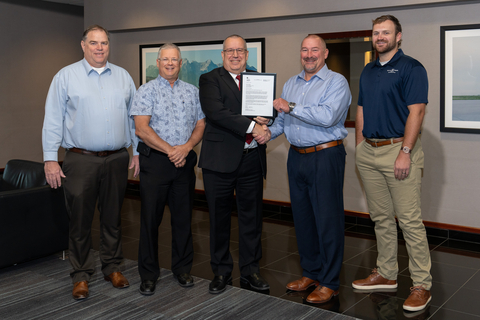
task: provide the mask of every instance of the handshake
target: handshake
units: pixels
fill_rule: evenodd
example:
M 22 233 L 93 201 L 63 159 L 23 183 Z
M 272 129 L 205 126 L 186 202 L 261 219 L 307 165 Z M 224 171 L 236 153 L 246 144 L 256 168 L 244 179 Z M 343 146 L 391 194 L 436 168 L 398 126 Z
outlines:
M 262 117 L 257 117 L 253 119 L 256 123 L 252 131 L 252 135 L 255 140 L 256 140 L 258 144 L 264 144 L 268 142 L 271 138 L 271 133 L 267 125 L 269 121 L 270 120 Z
M 264 144 L 268 142 L 271 138 L 271 132 L 267 126 L 270 120 L 262 117 L 257 117 L 253 119 L 256 123 L 254 129 L 252 130 L 252 134 L 255 140 L 260 144 Z M 290 108 L 288 102 L 282 98 L 278 98 L 273 101 L 273 107 L 280 113 L 284 112 L 285 113 L 290 113 Z

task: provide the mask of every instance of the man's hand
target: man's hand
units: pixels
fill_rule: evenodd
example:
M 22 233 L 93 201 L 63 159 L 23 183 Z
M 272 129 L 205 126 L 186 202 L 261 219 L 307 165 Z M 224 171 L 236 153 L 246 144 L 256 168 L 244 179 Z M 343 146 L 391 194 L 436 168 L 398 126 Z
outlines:
M 271 133 L 268 127 L 265 125 L 259 126 L 261 125 L 255 124 L 254 128 L 252 131 L 252 135 L 257 142 L 257 143 L 261 144 L 265 144 L 266 143 L 270 140 L 271 136 Z
M 45 164 L 44 169 L 47 182 L 51 187 L 52 188 L 56 189 L 61 186 L 61 178 L 65 178 L 66 177 L 57 161 L 45 161 Z
M 268 125 L 268 124 L 270 121 L 271 120 L 263 117 L 258 116 L 258 117 L 253 118 L 254 121 L 260 125 Z
M 185 160 L 188 155 L 190 151 L 188 147 L 185 145 L 176 145 L 178 146 L 174 146 L 168 154 L 168 157 L 171 162 L 174 163 L 177 168 L 179 167 L 183 167 L 186 161 L 187 160 Z
M 183 160 L 173 164 L 176 166 L 174 167 L 178 168 L 183 167 L 186 163 L 186 159 L 183 159 Z
M 139 156 L 137 155 L 135 156 L 133 156 L 129 167 L 128 169 L 130 169 L 134 168 L 134 177 L 136 178 L 138 175 L 140 171 L 139 158 Z
M 400 151 L 399 155 L 398 155 L 394 165 L 394 172 L 395 178 L 399 180 L 403 180 L 407 178 L 409 174 L 411 160 L 410 158 L 410 154 L 407 154 L 402 151 Z
M 289 113 L 290 111 L 290 109 L 287 101 L 281 98 L 278 98 L 273 101 L 273 106 L 277 111 L 281 113 L 282 112 Z

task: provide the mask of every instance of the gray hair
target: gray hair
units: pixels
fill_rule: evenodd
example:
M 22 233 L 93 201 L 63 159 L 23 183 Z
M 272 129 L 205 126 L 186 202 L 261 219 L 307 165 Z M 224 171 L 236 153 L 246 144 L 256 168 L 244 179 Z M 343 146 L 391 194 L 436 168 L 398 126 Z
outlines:
M 225 39 L 223 43 L 223 50 L 225 50 L 225 43 L 227 39 L 232 38 L 241 38 L 243 40 L 244 44 L 244 49 L 248 50 L 247 49 L 247 44 L 245 39 L 241 36 L 236 34 L 233 34 L 231 35 L 226 38 Z
M 177 49 L 177 50 L 179 54 L 179 58 L 181 61 L 181 53 L 180 48 L 176 45 L 172 43 L 167 43 L 163 45 L 159 48 L 157 59 L 160 59 L 161 55 L 161 51 L 165 49 Z

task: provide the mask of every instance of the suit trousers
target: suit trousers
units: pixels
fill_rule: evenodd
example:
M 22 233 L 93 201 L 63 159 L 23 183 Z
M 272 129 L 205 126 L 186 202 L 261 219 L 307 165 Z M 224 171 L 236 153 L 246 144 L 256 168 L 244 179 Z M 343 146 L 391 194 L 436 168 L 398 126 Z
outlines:
M 89 281 L 91 276 L 94 272 L 95 266 L 93 254 L 90 250 L 92 248 L 91 229 L 97 199 L 100 216 L 100 240 L 99 253 L 103 274 L 107 275 L 120 270 L 119 265 L 123 259 L 121 240 L 121 209 L 127 185 L 129 155 L 126 148 L 116 153 L 105 157 L 80 154 L 67 151 L 62 168 L 66 178 L 63 179 L 67 211 L 70 217 L 69 230 L 69 259 L 73 269 L 71 273 L 72 282 Z
M 203 169 L 205 191 L 209 209 L 210 219 L 210 240 L 211 266 L 215 275 L 225 275 L 231 273 L 233 269 L 233 260 L 229 249 L 230 241 L 231 217 L 235 190 L 238 216 L 239 240 L 239 267 L 242 276 L 248 276 L 259 271 L 259 261 L 262 256 L 261 238 L 262 226 L 263 182 L 263 177 L 258 149 L 244 155 L 237 170 L 231 173 L 221 173 L 209 170 Z
M 356 162 L 365 190 L 371 219 L 375 224 L 378 254 L 377 261 L 378 272 L 386 279 L 395 280 L 398 274 L 397 251 L 398 247 L 397 228 L 395 217 L 396 216 L 404 237 L 409 258 L 409 270 L 414 286 L 425 285 L 430 290 L 432 279 L 430 272 L 431 264 L 429 248 L 421 214 L 421 184 L 422 170 L 424 166 L 424 156 L 420 140 L 418 139 L 411 154 L 410 172 L 407 178 L 403 180 L 397 180 L 394 175 L 394 163 L 400 151 L 401 143 L 397 143 L 379 147 L 374 147 L 363 141 L 356 147 Z
M 186 164 L 182 167 L 178 168 L 169 160 L 167 155 L 152 149 L 149 156 L 140 154 L 140 169 L 141 219 L 140 238 L 138 260 L 138 269 L 142 280 L 158 280 L 160 273 L 158 247 L 159 227 L 162 221 L 165 205 L 168 204 L 171 214 L 172 248 L 171 270 L 175 274 L 190 273 L 193 261 L 193 244 L 191 226 L 194 190 L 196 178 L 194 168 L 197 162 L 197 155 L 193 150 L 187 155 Z
M 344 249 L 344 227 L 345 219 L 344 214 L 343 191 L 346 151 L 343 144 L 337 146 L 306 154 L 301 154 L 290 148 L 288 156 L 287 167 L 293 216 L 301 265 L 303 269 L 303 276 L 319 281 L 321 285 L 336 291 L 339 287 L 340 283 L 339 277 L 342 265 Z

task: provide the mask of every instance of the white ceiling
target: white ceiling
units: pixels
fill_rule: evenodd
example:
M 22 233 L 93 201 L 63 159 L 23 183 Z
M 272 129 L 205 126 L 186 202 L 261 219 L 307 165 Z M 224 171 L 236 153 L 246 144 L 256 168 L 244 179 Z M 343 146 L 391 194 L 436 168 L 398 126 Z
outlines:
M 44 1 L 55 2 L 60 3 L 73 5 L 80 6 L 84 6 L 84 0 L 42 0 Z

